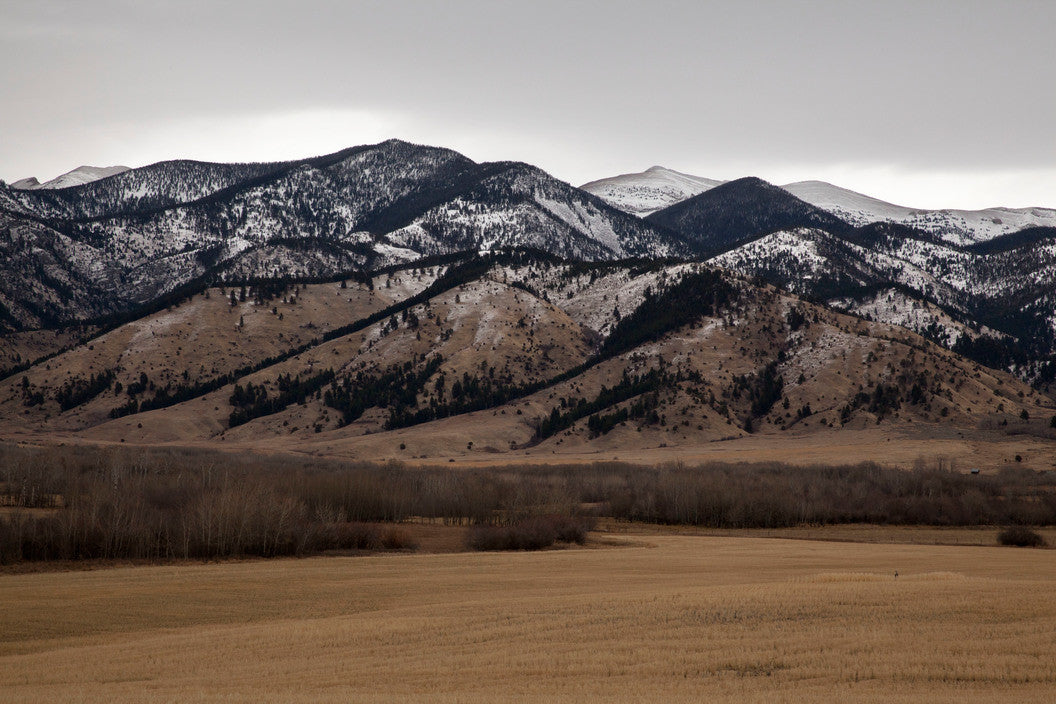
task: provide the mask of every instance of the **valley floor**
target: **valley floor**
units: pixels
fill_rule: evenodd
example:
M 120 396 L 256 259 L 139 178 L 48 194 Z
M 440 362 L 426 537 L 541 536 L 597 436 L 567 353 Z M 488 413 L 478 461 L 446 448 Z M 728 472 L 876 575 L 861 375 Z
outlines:
M 691 465 L 713 462 L 743 463 L 774 462 L 801 466 L 868 462 L 909 469 L 922 466 L 950 468 L 963 473 L 975 467 L 988 474 L 1015 465 L 1042 471 L 1056 471 L 1056 439 L 1026 434 L 1011 434 L 994 430 L 963 431 L 935 425 L 916 427 L 875 426 L 858 429 L 843 429 L 800 435 L 769 433 L 711 442 L 677 441 L 636 445 L 625 437 L 602 438 L 559 446 L 548 445 L 519 450 L 499 451 L 479 439 L 491 432 L 487 418 L 475 413 L 414 428 L 337 440 L 323 439 L 256 438 L 246 442 L 184 441 L 141 443 L 147 447 L 192 447 L 228 453 L 273 454 L 378 462 L 396 461 L 409 465 L 486 467 L 516 465 L 578 464 L 612 461 L 651 465 L 680 462 Z M 82 435 L 0 430 L 0 436 L 4 441 L 46 446 L 60 444 L 140 447 L 134 439 L 93 438 Z M 467 448 L 467 438 L 479 438 L 473 448 Z
M 1056 682 L 1056 655 L 1052 648 L 1056 611 L 1050 588 L 1056 576 L 1056 551 L 987 547 L 869 544 L 675 534 L 653 531 L 609 540 L 614 549 L 570 549 L 534 553 L 408 554 L 109 569 L 92 572 L 0 575 L 0 701 L 454 702 L 601 701 L 873 702 L 1050 701 Z

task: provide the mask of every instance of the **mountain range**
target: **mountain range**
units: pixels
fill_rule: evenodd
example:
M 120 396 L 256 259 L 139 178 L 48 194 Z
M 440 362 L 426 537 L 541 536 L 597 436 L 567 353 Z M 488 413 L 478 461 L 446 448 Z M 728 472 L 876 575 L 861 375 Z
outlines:
M 1039 207 L 1018 209 L 998 207 L 974 211 L 951 209 L 928 210 L 896 205 L 821 181 L 802 181 L 779 186 L 803 201 L 832 214 L 851 225 L 860 226 L 878 222 L 901 224 L 936 235 L 955 244 L 969 245 L 1035 227 L 1056 227 L 1056 209 Z M 598 196 L 616 208 L 643 217 L 723 184 L 725 181 L 693 176 L 659 166 L 654 166 L 643 172 L 626 174 L 585 183 L 581 188 Z
M 921 211 L 896 206 L 821 182 L 804 182 L 778 187 L 752 177 L 702 188 L 707 180 L 683 175 L 697 190 L 648 215 L 644 220 L 679 234 L 708 262 L 756 277 L 847 312 L 906 327 L 990 365 L 1014 370 L 1023 377 L 1047 386 L 1054 382 L 1053 355 L 1056 350 L 1056 231 L 1056 211 L 1042 208 L 968 211 Z M 641 189 L 655 182 L 657 167 L 646 172 L 611 178 L 603 188 L 584 184 L 615 205 L 636 209 Z
M 0 187 L 0 250 L 4 255 L 4 276 L 0 286 L 0 323 L 11 329 L 52 325 L 128 311 L 196 281 L 229 279 L 320 277 L 353 270 L 364 271 L 434 255 L 508 247 L 531 247 L 569 258 L 599 260 L 633 257 L 689 257 L 692 253 L 681 240 L 527 164 L 511 162 L 478 164 L 453 151 L 392 140 L 306 160 L 279 163 L 217 164 L 186 161 L 163 162 L 70 188 L 29 190 Z
M 707 262 L 854 315 L 909 329 L 939 344 L 1046 388 L 1056 375 L 1056 210 L 993 209 L 979 212 L 910 210 L 816 181 L 777 187 L 754 177 L 722 182 L 657 168 L 574 187 L 521 162 L 477 163 L 454 151 L 392 140 L 307 159 L 272 163 L 230 164 L 171 161 L 119 172 L 70 187 L 18 188 L 0 185 L 0 325 L 24 344 L 33 330 L 54 330 L 54 339 L 69 341 L 68 325 L 108 326 L 149 313 L 190 293 L 229 283 L 314 281 L 369 276 L 372 272 L 468 253 L 532 251 L 568 262 Z M 9 368 L 19 368 L 48 345 L 20 348 L 12 343 L 5 353 Z

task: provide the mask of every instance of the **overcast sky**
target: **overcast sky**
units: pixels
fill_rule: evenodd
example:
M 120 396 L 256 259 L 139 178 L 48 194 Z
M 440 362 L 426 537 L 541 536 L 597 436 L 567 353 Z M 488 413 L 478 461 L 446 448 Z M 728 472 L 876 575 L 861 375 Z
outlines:
M 657 164 L 714 179 L 756 175 L 777 183 L 819 178 L 905 205 L 921 207 L 1056 206 L 1056 2 L 1048 0 L 1004 2 L 932 1 L 701 2 L 398 1 L 225 2 L 116 0 L 64 2 L 0 0 L 0 178 L 51 178 L 80 164 L 137 166 L 177 157 L 233 162 L 298 158 L 394 137 L 456 149 L 476 160 L 527 160 L 574 184 Z

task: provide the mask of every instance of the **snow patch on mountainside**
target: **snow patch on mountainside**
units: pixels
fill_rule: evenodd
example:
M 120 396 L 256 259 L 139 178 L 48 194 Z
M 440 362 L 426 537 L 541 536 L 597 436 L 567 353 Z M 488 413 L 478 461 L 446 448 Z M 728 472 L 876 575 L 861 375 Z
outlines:
M 581 201 L 570 201 L 564 202 L 543 197 L 537 195 L 536 202 L 555 217 L 563 222 L 574 230 L 584 231 L 594 240 L 600 243 L 618 257 L 624 256 L 625 252 L 619 237 L 610 224 L 596 209 Z
M 775 232 L 709 259 L 708 263 L 748 275 L 756 275 L 762 273 L 756 269 L 762 264 L 769 268 L 781 268 L 793 273 L 791 287 L 794 292 L 802 294 L 809 290 L 811 281 L 821 279 L 833 273 L 833 265 L 829 258 L 819 252 L 819 240 L 832 239 L 828 233 L 810 228 L 798 228 L 791 230 Z
M 857 301 L 849 298 L 835 299 L 827 302 L 834 307 L 874 321 L 902 327 L 934 339 L 939 339 L 948 344 L 953 344 L 963 333 L 975 338 L 976 334 L 964 325 L 955 320 L 938 307 L 908 296 L 898 290 L 890 289 L 878 293 L 864 300 Z
M 702 264 L 678 264 L 665 267 L 642 270 L 620 267 L 607 272 L 584 272 L 576 267 L 568 265 L 551 266 L 542 270 L 532 267 L 503 267 L 494 274 L 504 281 L 521 283 L 533 289 L 543 290 L 575 323 L 606 337 L 620 319 L 633 313 L 644 302 L 646 289 L 656 292 L 664 287 L 678 282 L 685 274 L 705 268 Z

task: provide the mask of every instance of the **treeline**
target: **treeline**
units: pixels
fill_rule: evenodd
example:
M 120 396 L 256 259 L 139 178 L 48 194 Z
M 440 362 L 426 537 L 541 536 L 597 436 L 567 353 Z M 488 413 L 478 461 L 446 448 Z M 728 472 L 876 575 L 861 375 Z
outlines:
M 229 427 L 235 427 L 257 418 L 281 412 L 294 403 L 304 404 L 309 397 L 334 380 L 336 374 L 331 368 L 318 373 L 307 375 L 302 379 L 300 374 L 292 377 L 288 374 L 280 375 L 277 380 L 278 394 L 271 396 L 263 385 L 254 385 L 249 381 L 245 387 L 236 384 L 229 400 L 234 408 L 229 417 Z
M 434 375 L 443 362 L 442 355 L 433 355 L 416 373 L 413 363 L 409 361 L 401 365 L 392 365 L 380 374 L 367 374 L 359 371 L 355 376 L 346 375 L 324 393 L 324 403 L 342 413 L 342 425 L 346 425 L 356 420 L 370 407 L 390 408 L 390 426 L 392 417 L 397 417 L 416 405 L 418 396 L 428 379 Z
M 921 525 L 1056 525 L 1056 476 L 1013 467 L 992 475 L 969 475 L 941 469 L 898 470 L 871 465 L 794 467 L 778 464 L 654 467 L 613 463 L 567 466 L 446 469 L 309 460 L 299 457 L 227 455 L 207 451 L 76 448 L 33 449 L 0 445 L 0 496 L 5 507 L 0 515 L 0 562 L 66 559 L 165 559 L 307 554 L 328 549 L 354 549 L 363 543 L 359 523 L 431 519 L 453 524 L 520 526 L 516 531 L 487 534 L 514 536 L 535 517 L 607 516 L 623 520 L 733 528 L 773 528 L 809 524 L 865 523 Z
M 901 373 L 890 383 L 877 382 L 871 390 L 861 390 L 840 409 L 841 424 L 849 421 L 856 409 L 863 408 L 877 417 L 878 421 L 900 409 L 903 403 L 916 406 L 921 405 L 928 407 L 928 403 L 935 395 L 937 383 L 929 380 L 927 372 L 920 372 L 914 376 Z
M 852 523 L 954 526 L 1056 524 L 1056 478 L 1026 470 L 1008 470 L 996 475 L 971 475 L 936 469 L 908 471 L 871 465 L 792 467 L 775 463 L 762 465 L 712 465 L 698 468 L 644 469 L 634 473 L 620 472 L 624 485 L 603 493 L 604 512 L 611 516 L 637 521 L 729 528 L 763 528 Z
M 737 299 L 737 290 L 718 269 L 705 269 L 700 271 L 686 273 L 679 281 L 655 293 L 649 288 L 641 305 L 617 323 L 597 355 L 601 359 L 607 359 L 622 352 L 659 339 L 669 332 L 699 321 L 705 317 L 715 315 Z
M 515 523 L 502 525 L 477 525 L 472 527 L 467 536 L 466 546 L 475 550 L 537 550 L 549 547 L 557 542 L 585 544 L 589 531 L 594 527 L 594 520 L 589 517 L 551 516 L 534 516 Z
M 397 523 L 417 516 L 458 524 L 514 524 L 539 513 L 572 516 L 576 507 L 568 498 L 539 480 L 528 480 L 523 486 L 479 472 L 465 478 L 446 469 L 412 470 L 397 466 L 307 461 L 289 458 L 238 456 L 183 450 L 60 448 L 44 450 L 7 446 L 0 447 L 0 544 L 0 563 L 47 560 L 126 559 L 162 560 L 240 556 L 304 555 L 331 549 L 367 549 L 371 543 L 363 536 L 378 535 L 363 523 Z M 409 544 L 407 539 L 394 540 L 384 531 L 376 542 L 383 548 Z
M 644 395 L 631 404 L 614 412 L 606 414 L 595 414 L 588 417 L 587 429 L 593 439 L 611 431 L 615 426 L 628 420 L 643 420 L 645 424 L 651 425 L 663 422 L 655 409 L 659 406 L 659 396 L 655 392 Z
M 656 394 L 659 390 L 672 387 L 683 378 L 678 375 L 669 373 L 661 369 L 653 369 L 642 374 L 631 376 L 625 370 L 619 382 L 611 388 L 602 387 L 598 395 L 591 401 L 583 398 L 568 400 L 562 399 L 559 406 L 555 406 L 548 417 L 537 422 L 535 440 L 541 441 L 571 427 L 579 420 L 588 416 L 588 428 L 592 438 L 607 433 L 617 424 L 632 418 L 646 418 L 654 414 L 659 401 Z M 644 394 L 648 395 L 629 406 L 609 414 L 600 415 L 599 412 L 630 399 Z M 658 417 L 653 422 L 660 421 Z
M 1021 366 L 1029 362 L 1029 357 L 1023 345 L 1016 338 L 1007 338 L 984 334 L 973 337 L 967 334 L 962 334 L 951 347 L 952 351 L 959 355 L 973 360 L 993 369 L 1007 369 L 1011 366 Z
M 898 386 L 878 382 L 871 392 L 865 391 L 860 391 L 846 404 L 840 409 L 840 419 L 842 424 L 849 421 L 854 411 L 859 408 L 864 408 L 875 415 L 879 420 L 900 408 L 902 394 Z M 909 399 L 917 399 L 911 403 L 919 403 L 922 396 L 921 387 L 915 385 L 909 394 Z
M 549 416 L 537 420 L 534 442 L 538 442 L 570 428 L 579 420 L 587 417 L 587 429 L 592 438 L 606 434 L 619 424 L 631 420 L 638 420 L 645 424 L 664 424 L 664 420 L 657 412 L 660 391 L 677 388 L 682 382 L 691 381 L 699 384 L 702 380 L 698 372 L 680 371 L 672 373 L 662 366 L 637 375 L 631 375 L 625 370 L 619 382 L 611 388 L 603 386 L 594 399 L 561 399 L 559 405 L 553 408 Z M 738 399 L 745 395 L 750 402 L 749 414 L 745 422 L 745 429 L 752 432 L 754 419 L 765 416 L 782 396 L 785 382 L 777 370 L 778 361 L 774 360 L 755 373 L 734 377 L 731 389 L 731 398 Z M 809 405 L 800 409 L 798 419 L 810 415 Z M 603 411 L 635 398 L 632 403 L 606 413 Z
M 69 410 L 89 401 L 110 388 L 115 378 L 115 372 L 109 369 L 96 374 L 92 374 L 86 379 L 77 377 L 67 381 L 55 392 L 55 400 L 63 411 Z
M 743 392 L 750 402 L 750 414 L 745 423 L 745 429 L 751 432 L 753 419 L 765 416 L 782 396 L 784 385 L 783 377 L 777 372 L 778 361 L 769 362 L 762 370 L 755 373 L 733 377 L 731 394 L 734 399 L 739 399 Z
M 430 396 L 427 405 L 418 408 L 414 403 L 390 407 L 385 429 L 403 428 L 438 419 L 495 407 L 529 394 L 544 387 L 546 382 L 542 381 L 526 384 L 517 384 L 507 377 L 496 377 L 494 367 L 490 367 L 487 374 L 475 375 L 464 372 L 462 377 L 456 377 L 448 390 L 446 375 L 440 375 L 434 385 L 434 394 Z

